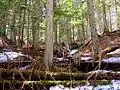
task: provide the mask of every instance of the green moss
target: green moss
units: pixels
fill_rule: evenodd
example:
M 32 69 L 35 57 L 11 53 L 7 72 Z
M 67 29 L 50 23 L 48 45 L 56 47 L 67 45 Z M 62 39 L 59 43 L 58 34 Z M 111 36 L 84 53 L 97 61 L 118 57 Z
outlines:
M 107 85 L 111 83 L 111 81 L 109 80 L 105 81 L 107 80 L 101 80 L 103 81 L 98 81 L 97 80 L 96 85 Z
M 48 82 L 48 80 L 34 81 L 25 81 L 11 80 L 3 80 L 1 81 L 0 82 L 1 83 L 5 83 L 14 84 L 12 83 L 16 84 L 20 84 L 23 83 L 27 85 L 30 84 L 35 84 L 40 85 L 38 84 L 42 85 L 40 84 L 47 85 L 51 85 L 49 86 L 56 85 L 60 85 L 60 84 L 65 86 L 68 87 L 72 85 L 74 86 L 81 85 L 86 85 L 87 80 L 86 82 L 86 80 L 76 81 L 53 81 L 49 80 Z M 101 81 L 96 81 L 96 85 L 106 85 L 111 83 L 111 81 L 109 80 L 103 81 L 105 80 L 99 80 Z M 91 85 L 93 81 L 90 81 Z

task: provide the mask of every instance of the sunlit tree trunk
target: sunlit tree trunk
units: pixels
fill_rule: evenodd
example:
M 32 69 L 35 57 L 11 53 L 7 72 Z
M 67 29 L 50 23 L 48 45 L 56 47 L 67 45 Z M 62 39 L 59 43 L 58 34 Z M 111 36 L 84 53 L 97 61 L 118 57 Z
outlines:
M 110 5 L 109 7 L 109 27 L 111 32 L 112 30 L 112 25 L 111 18 L 111 14 Z
M 89 22 L 91 33 L 92 45 L 92 49 L 93 61 L 93 65 L 94 67 L 94 63 L 97 58 L 98 52 L 98 39 L 96 27 L 95 20 L 94 12 L 94 8 L 92 0 L 87 0 L 88 12 L 89 18 Z
M 45 43 L 45 50 L 44 59 L 45 65 L 47 69 L 51 69 L 49 68 L 52 67 L 53 63 L 53 0 L 47 0 L 47 9 L 46 22 L 46 30 Z
M 95 12 L 96 18 L 95 16 L 96 20 L 95 18 L 96 22 L 96 28 L 99 35 L 103 34 L 103 33 L 104 29 L 103 31 L 104 26 L 103 28 L 103 23 L 102 19 L 103 19 L 101 15 L 101 14 L 100 10 L 101 12 L 100 5 L 100 0 L 94 0 L 96 1 L 95 4 Z
M 118 21 L 119 21 L 118 18 L 118 9 L 117 4 L 117 0 L 115 0 L 115 7 L 117 16 L 117 22 L 116 20 L 117 26 L 117 30 L 119 30 L 120 28 L 119 22 Z
M 67 32 L 68 30 L 67 34 L 67 38 L 69 46 L 71 49 L 72 38 L 72 34 L 71 27 L 69 21 L 70 23 L 70 18 L 67 19 L 67 25 L 66 23 L 67 27 Z

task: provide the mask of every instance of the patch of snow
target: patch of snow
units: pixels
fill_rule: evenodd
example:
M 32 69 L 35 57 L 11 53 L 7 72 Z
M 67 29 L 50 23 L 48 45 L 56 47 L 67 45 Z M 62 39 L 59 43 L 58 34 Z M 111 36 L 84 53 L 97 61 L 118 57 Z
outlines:
M 102 70 L 97 70 L 89 72 L 90 74 L 93 73 L 99 73 L 104 74 L 110 72 L 112 73 L 112 71 Z
M 120 49 L 118 49 L 112 52 L 106 54 L 109 54 L 107 55 L 114 54 L 120 54 Z
M 71 88 L 65 87 L 62 85 L 51 86 L 49 90 L 120 90 L 120 80 L 113 80 L 112 79 L 111 84 L 105 85 L 97 85 L 96 87 L 90 86 L 81 86 L 79 85 L 74 88 L 70 87 Z
M 3 48 L 3 51 L 9 52 L 13 51 L 11 49 Z
M 115 62 L 120 63 L 120 57 L 110 57 L 112 58 L 103 59 L 104 62 Z
M 5 62 L 7 62 L 9 60 L 13 60 L 13 59 L 18 57 L 19 56 L 23 56 L 25 55 L 20 53 L 14 52 L 3 52 L 5 53 L 0 53 L 0 63 Z
M 93 58 L 91 57 L 81 57 L 80 56 L 81 60 L 89 60 Z
M 76 48 L 75 50 L 71 50 L 70 53 L 71 55 L 75 54 L 78 50 Z
M 89 53 L 84 53 L 84 55 L 91 55 L 91 52 L 87 52 Z
M 60 58 L 57 58 L 58 61 L 63 61 L 64 59 L 64 57 Z
M 26 65 L 28 66 L 20 67 L 19 70 L 25 70 L 30 67 L 30 65 Z

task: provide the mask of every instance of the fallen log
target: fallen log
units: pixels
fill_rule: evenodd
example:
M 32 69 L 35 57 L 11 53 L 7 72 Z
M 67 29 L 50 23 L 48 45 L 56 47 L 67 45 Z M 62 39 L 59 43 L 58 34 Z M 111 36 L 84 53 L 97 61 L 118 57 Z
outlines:
M 0 69 L 0 74 L 1 74 L 0 76 L 0 80 L 5 80 L 3 79 L 8 80 L 17 80 L 21 81 L 26 80 L 88 80 L 86 79 L 90 80 L 94 80 L 94 79 L 98 80 L 102 80 L 104 79 L 109 80 L 116 79 L 120 80 L 120 73 L 116 72 L 112 72 L 110 71 L 103 73 L 100 72 L 96 73 L 83 73 L 79 72 L 75 73 L 70 72 L 72 73 L 64 72 L 52 72 L 40 71 L 36 70 L 33 72 L 30 70 L 16 70 L 4 69 Z M 32 72 L 32 76 L 31 74 Z
M 7 79 L 8 80 L 21 80 L 21 81 L 25 80 L 29 80 L 30 75 L 31 76 L 31 80 L 72 80 L 70 79 L 77 80 L 86 80 L 89 74 L 87 73 L 75 73 L 61 72 L 48 72 L 35 70 L 33 73 L 32 72 L 31 70 L 15 70 L 11 69 L 13 70 L 9 69 L 0 69 L 1 76 L 0 77 L 1 80 Z M 31 74 L 31 72 L 32 73 L 32 77 Z

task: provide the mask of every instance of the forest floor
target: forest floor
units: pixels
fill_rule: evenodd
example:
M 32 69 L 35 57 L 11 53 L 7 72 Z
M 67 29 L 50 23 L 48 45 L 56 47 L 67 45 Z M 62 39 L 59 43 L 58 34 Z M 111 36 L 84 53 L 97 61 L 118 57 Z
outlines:
M 45 81 L 48 80 L 49 80 L 50 85 L 56 84 L 58 84 L 58 82 L 51 82 L 50 80 L 56 81 L 57 80 L 93 80 L 92 84 L 96 85 L 95 84 L 96 81 L 99 80 L 105 79 L 108 80 L 116 79 L 120 79 L 120 73 L 117 71 L 120 71 L 120 67 L 119 69 L 120 63 L 120 33 L 119 31 L 115 32 L 112 32 L 107 35 L 99 36 L 98 47 L 99 51 L 98 58 L 99 58 L 101 54 L 102 60 L 102 64 L 101 69 L 105 69 L 103 70 L 94 72 L 93 72 L 91 76 L 91 71 L 89 74 L 88 72 L 92 70 L 95 70 L 95 66 L 96 68 L 98 64 L 98 60 L 97 60 L 93 69 L 92 64 L 92 49 L 91 51 L 92 46 L 91 41 L 87 42 L 81 50 L 78 49 L 82 46 L 80 46 L 74 50 L 70 50 L 69 52 L 68 48 L 64 45 L 56 45 L 54 49 L 54 65 L 55 67 L 53 71 L 51 72 L 45 71 L 43 60 L 44 52 L 45 48 L 43 43 L 41 44 L 38 50 L 33 50 L 30 45 L 24 45 L 20 48 L 16 47 L 17 46 L 11 47 L 8 43 L 9 48 L 10 49 L 6 48 L 0 50 L 5 50 L 0 53 L 0 69 L 1 75 L 0 80 L 8 83 L 5 85 L 9 87 L 8 82 L 12 80 L 24 81 L 29 80 L 38 81 L 39 79 L 43 82 L 49 84 Z M 22 85 L 23 87 L 24 83 L 22 82 L 18 82 L 21 83 L 17 86 L 15 87 L 18 87 Z M 112 70 L 114 72 L 106 71 L 104 70 Z M 68 83 L 69 85 L 72 83 L 65 82 L 65 84 Z M 95 74 L 99 75 L 97 77 L 93 77 L 97 75 Z M 2 83 L 0 83 L 0 86 L 4 84 Z M 6 39 L 5 42 L 7 42 Z M 8 60 L 11 59 L 13 60 Z M 16 81 L 14 82 L 17 83 Z M 77 65 L 76 63 L 77 61 Z M 78 64 L 79 62 L 79 66 Z
M 105 56 L 108 52 L 112 52 L 118 49 L 120 49 L 120 35 L 119 31 L 117 32 L 112 32 L 107 35 L 99 36 L 98 44 L 98 48 L 99 52 L 105 54 L 102 56 Z M 81 55 L 85 53 L 89 53 L 90 56 L 92 53 L 92 45 L 90 40 L 86 45 L 82 50 L 82 51 L 79 52 L 80 54 Z M 119 50 L 118 52 L 115 52 L 119 54 L 120 52 Z

